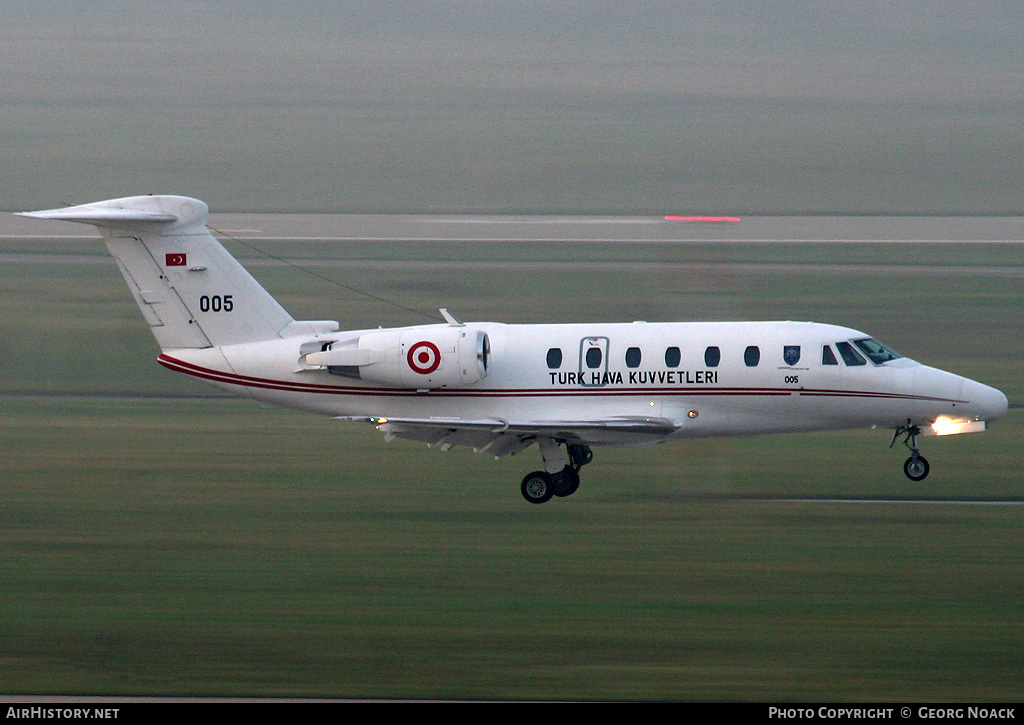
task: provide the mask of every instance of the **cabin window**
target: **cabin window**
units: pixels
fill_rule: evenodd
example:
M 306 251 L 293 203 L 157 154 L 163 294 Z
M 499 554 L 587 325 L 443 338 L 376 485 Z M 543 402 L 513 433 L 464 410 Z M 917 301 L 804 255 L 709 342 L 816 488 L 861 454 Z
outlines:
M 638 368 L 641 362 L 642 356 L 640 348 L 636 347 L 629 347 L 625 354 L 625 361 L 628 368 Z
M 867 339 L 854 340 L 853 344 L 858 348 L 875 364 L 880 364 L 903 357 L 901 355 L 874 339 L 866 338 Z
M 595 370 L 601 366 L 603 357 L 601 348 L 593 347 L 586 350 L 585 359 L 587 367 Z
M 681 359 L 681 353 L 679 348 L 674 346 L 666 349 L 665 354 L 665 363 L 667 367 L 674 368 L 679 366 Z
M 839 342 L 835 344 L 846 366 L 861 366 L 866 364 L 866 360 L 856 351 L 850 343 L 846 342 Z
M 838 361 L 835 356 L 835 355 L 830 346 L 826 344 L 822 349 L 822 365 L 838 365 Z
M 549 369 L 557 369 L 561 367 L 562 363 L 562 352 L 560 348 L 550 348 L 547 353 L 546 359 L 547 365 Z
M 704 357 L 706 367 L 718 367 L 721 357 L 721 353 L 719 348 L 715 346 L 710 346 L 706 348 Z
M 760 351 L 758 346 L 749 346 L 745 349 L 744 356 L 744 361 L 747 367 L 755 367 L 759 364 L 760 358 Z

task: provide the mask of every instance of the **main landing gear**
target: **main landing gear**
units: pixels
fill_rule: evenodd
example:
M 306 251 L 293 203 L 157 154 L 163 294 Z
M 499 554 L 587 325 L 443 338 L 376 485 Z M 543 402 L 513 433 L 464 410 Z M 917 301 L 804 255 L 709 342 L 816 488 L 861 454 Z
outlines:
M 906 447 L 910 450 L 911 454 L 904 464 L 904 474 L 913 481 L 921 481 L 928 476 L 930 469 L 928 461 L 918 453 L 917 437 L 920 433 L 920 428 L 914 425 L 908 420 L 906 426 L 902 426 L 896 429 L 890 444 L 890 449 L 901 434 L 905 436 L 903 442 Z
M 574 444 L 566 444 L 567 459 L 553 440 L 538 441 L 547 470 L 531 472 L 524 477 L 521 484 L 522 495 L 530 503 L 539 504 L 547 502 L 554 496 L 563 497 L 570 496 L 578 490 L 580 483 L 579 469 L 593 460 L 593 454 L 589 446 Z M 553 466 L 556 472 L 548 473 Z

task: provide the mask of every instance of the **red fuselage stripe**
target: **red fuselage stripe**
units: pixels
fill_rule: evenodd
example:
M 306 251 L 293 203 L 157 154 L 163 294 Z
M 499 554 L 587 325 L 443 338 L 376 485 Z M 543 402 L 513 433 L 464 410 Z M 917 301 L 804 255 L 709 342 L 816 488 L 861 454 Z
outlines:
M 798 392 L 801 396 L 888 399 L 959 403 L 967 401 L 895 393 L 847 390 L 810 389 L 680 387 L 646 388 L 576 387 L 578 388 L 536 389 L 430 390 L 428 394 L 434 397 L 574 397 L 587 396 L 616 397 L 661 395 L 678 396 L 708 395 L 717 396 L 788 396 Z M 202 367 L 178 359 L 162 353 L 157 361 L 169 369 L 199 378 L 237 386 L 313 394 L 363 396 L 420 396 L 424 394 L 414 389 L 338 386 L 276 380 L 248 376 Z

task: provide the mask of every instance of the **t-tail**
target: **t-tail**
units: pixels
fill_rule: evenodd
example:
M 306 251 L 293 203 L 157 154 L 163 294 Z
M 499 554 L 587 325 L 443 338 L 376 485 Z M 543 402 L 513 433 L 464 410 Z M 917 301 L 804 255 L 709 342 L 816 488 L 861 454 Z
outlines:
M 64 208 L 22 213 L 26 217 L 86 223 L 97 227 L 162 350 L 202 348 L 260 341 L 313 332 L 312 326 L 326 323 L 298 323 L 211 234 L 206 224 L 208 208 L 204 202 L 184 196 L 152 195 L 123 198 Z

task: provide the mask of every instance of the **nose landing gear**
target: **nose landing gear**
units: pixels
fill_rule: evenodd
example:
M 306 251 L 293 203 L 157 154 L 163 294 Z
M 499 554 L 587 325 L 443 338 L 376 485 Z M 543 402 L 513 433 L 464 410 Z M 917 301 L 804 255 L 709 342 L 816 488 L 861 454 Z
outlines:
M 538 504 L 548 502 L 553 496 L 564 497 L 570 496 L 578 490 L 580 483 L 579 470 L 593 460 L 593 453 L 588 446 L 576 444 L 566 444 L 568 462 L 559 470 L 553 473 L 545 471 L 537 471 L 527 474 L 522 481 L 521 486 L 522 495 L 528 502 Z M 546 464 L 551 460 L 558 460 L 560 453 L 556 446 L 557 456 L 551 452 L 551 447 L 543 444 L 541 448 Z
M 890 449 L 900 435 L 904 435 L 903 444 L 910 450 L 911 454 L 904 464 L 904 472 L 907 477 L 914 481 L 924 480 L 930 472 L 930 467 L 928 461 L 920 455 L 917 443 L 917 437 L 920 433 L 920 428 L 914 425 L 908 420 L 906 426 L 902 426 L 896 429 L 890 444 Z
M 923 457 L 918 454 L 912 454 L 912 456 L 905 461 L 904 466 L 905 475 L 910 479 L 914 481 L 920 481 L 927 477 L 930 470 L 929 462 Z

